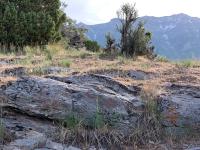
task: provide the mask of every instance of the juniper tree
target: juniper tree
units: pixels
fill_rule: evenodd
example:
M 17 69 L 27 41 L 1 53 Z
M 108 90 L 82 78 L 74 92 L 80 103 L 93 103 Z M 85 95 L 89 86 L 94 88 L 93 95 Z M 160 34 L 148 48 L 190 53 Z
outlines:
M 83 26 L 77 26 L 76 21 L 72 20 L 71 18 L 67 17 L 67 20 L 63 27 L 62 25 L 61 31 L 62 35 L 66 42 L 67 40 L 70 47 L 79 48 L 85 47 L 84 46 L 84 42 L 88 40 L 85 34 L 87 31 L 87 29 Z
M 129 33 L 128 44 L 129 50 L 128 48 L 127 52 L 129 55 L 130 56 L 144 56 L 144 55 L 148 57 L 148 58 L 152 58 L 155 57 L 154 50 L 154 46 L 152 46 L 151 40 L 152 36 L 151 32 L 146 31 L 144 27 L 144 23 L 143 22 L 139 22 L 136 28 Z
M 149 58 L 153 58 L 155 56 L 154 52 L 154 48 L 152 45 L 151 40 L 152 36 L 151 33 L 146 31 L 144 27 L 144 24 L 141 22 L 138 23 L 137 18 L 138 18 L 138 14 L 136 8 L 135 9 L 135 4 L 133 5 L 127 3 L 127 4 L 122 5 L 121 9 L 117 12 L 118 17 L 121 23 L 121 26 L 118 26 L 118 31 L 120 32 L 121 36 L 121 40 L 120 45 L 122 54 L 124 54 L 128 57 L 134 57 L 140 55 L 145 55 L 149 57 Z
M 121 47 L 121 51 L 123 54 L 127 54 L 128 48 L 128 38 L 130 37 L 128 37 L 132 29 L 133 24 L 134 24 L 138 17 L 138 15 L 137 11 L 135 7 L 135 3 L 134 5 L 132 5 L 128 3 L 123 5 L 122 5 L 120 10 L 117 13 L 119 19 L 121 23 L 121 26 L 118 26 L 118 31 L 120 32 L 121 36 L 121 41 L 120 45 Z
M 110 32 L 105 35 L 106 41 L 106 52 L 107 50 L 110 54 L 111 52 L 111 51 L 116 49 L 116 42 L 115 44 L 116 41 L 112 36 Z
M 0 0 L 0 18 L 2 18 L 0 21 L 0 41 L 1 47 L 9 51 L 12 47 L 17 50 L 22 49 L 26 46 L 40 46 L 59 40 L 61 36 L 60 33 L 60 29 L 61 25 L 65 22 L 65 14 L 61 11 L 60 6 L 61 4 L 59 0 Z

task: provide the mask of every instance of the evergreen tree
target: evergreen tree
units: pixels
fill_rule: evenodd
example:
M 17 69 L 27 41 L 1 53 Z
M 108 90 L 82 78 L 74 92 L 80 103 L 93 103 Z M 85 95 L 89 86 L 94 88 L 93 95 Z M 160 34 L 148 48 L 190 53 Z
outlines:
M 136 8 L 135 10 L 135 5 L 136 4 L 132 5 L 128 3 L 127 3 L 123 5 L 122 5 L 120 10 L 117 13 L 119 19 L 121 23 L 121 26 L 118 26 L 118 31 L 120 32 L 121 36 L 121 42 L 120 47 L 121 45 L 121 50 L 122 54 L 127 54 L 128 48 L 129 50 L 128 45 L 128 38 L 130 37 L 128 37 L 132 29 L 133 25 L 137 19 L 138 18 L 138 14 Z
M 0 21 L 0 39 L 1 49 L 5 49 L 9 51 L 12 49 L 18 50 L 22 50 L 26 46 L 42 46 L 47 44 L 50 42 L 58 41 L 61 37 L 60 30 L 61 25 L 65 22 L 66 18 L 64 13 L 61 11 L 60 6 L 61 4 L 59 0 L 0 0 L 0 18 L 2 18 Z
M 85 35 L 85 34 L 87 31 L 88 30 L 83 27 L 79 26 L 78 27 L 75 21 L 70 18 L 67 18 L 66 24 L 63 26 L 62 27 L 62 31 L 61 29 L 62 37 L 66 40 L 64 41 L 68 41 L 69 46 L 72 47 L 77 48 L 81 48 L 85 46 L 84 42 L 88 40 L 86 36 Z
M 121 23 L 121 26 L 117 28 L 121 35 L 121 40 L 120 45 L 122 54 L 124 54 L 128 57 L 134 57 L 140 55 L 145 55 L 151 58 L 155 57 L 154 51 L 154 47 L 151 44 L 151 33 L 146 31 L 142 22 L 136 23 L 138 16 L 137 11 L 135 7 L 135 3 L 134 5 L 128 4 L 123 4 L 121 8 L 117 13 Z M 135 24 L 135 28 L 134 26 Z
M 129 56 L 141 56 L 145 55 L 149 57 L 149 58 L 153 58 L 155 56 L 154 51 L 154 47 L 152 45 L 151 41 L 152 35 L 151 33 L 146 31 L 142 22 L 139 22 L 138 27 L 137 25 L 136 29 L 132 30 L 131 31 L 128 37 L 128 46 L 129 48 L 127 52 Z
M 111 51 L 116 49 L 116 44 L 115 43 L 116 41 L 112 36 L 110 32 L 105 35 L 106 41 L 106 51 L 110 53 L 113 52 Z

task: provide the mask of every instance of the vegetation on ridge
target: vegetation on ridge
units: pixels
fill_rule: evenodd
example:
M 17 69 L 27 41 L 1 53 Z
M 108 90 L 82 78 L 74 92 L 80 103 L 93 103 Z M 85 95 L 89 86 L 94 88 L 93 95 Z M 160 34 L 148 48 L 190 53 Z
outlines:
M 41 133 L 62 145 L 68 144 L 88 149 L 92 146 L 96 148 L 119 149 L 136 148 L 148 145 L 143 149 L 150 149 L 149 144 L 157 147 L 168 138 L 164 129 L 173 127 L 183 128 L 177 122 L 184 117 L 176 112 L 179 108 L 171 107 L 171 99 L 178 95 L 181 99 L 185 96 L 189 103 L 192 98 L 198 99 L 198 91 L 194 85 L 198 84 L 200 80 L 199 71 L 200 63 L 191 60 L 180 62 L 171 62 L 164 57 L 160 56 L 155 58 L 154 48 L 151 42 L 151 33 L 145 30 L 143 23 L 139 23 L 134 29 L 133 26 L 138 17 L 135 5 L 127 4 L 122 5 L 118 13 L 121 23 L 118 29 L 121 35 L 121 43 L 117 42 L 109 32 L 106 36 L 106 49 L 101 49 L 96 41 L 89 40 L 85 35 L 86 30 L 76 25 L 74 21 L 66 16 L 60 9 L 60 1 L 56 0 L 53 2 L 49 0 L 21 0 L 2 0 L 0 4 L 4 4 L 5 8 L 0 6 L 0 16 L 4 17 L 0 23 L 0 42 L 2 50 L 8 52 L 0 54 L 0 86 L 0 99 L 3 99 L 1 106 L 6 110 L 1 110 L 0 135 L 0 142 L 4 144 L 4 142 L 10 134 L 7 130 L 5 122 L 14 125 L 12 129 L 8 129 L 15 132 L 17 136 L 25 134 L 30 131 L 43 131 L 43 126 L 38 130 L 40 124 L 45 125 L 44 129 L 53 126 L 57 132 L 47 131 Z M 180 92 L 180 87 L 176 87 L 176 83 L 182 85 L 186 83 L 190 85 L 186 87 L 182 87 Z M 16 55 L 18 51 L 24 51 L 23 55 Z M 14 140 L 8 138 L 7 143 Z M 160 105 L 162 99 L 165 103 Z M 17 82 L 12 83 L 9 81 L 17 81 Z M 167 96 L 171 96 L 168 101 Z M 163 124 L 164 120 L 168 124 Z M 18 140 L 18 137 L 12 137 Z M 42 5 L 38 5 L 41 1 Z M 165 98 L 161 99 L 161 95 Z
M 1 50 L 4 50 L 6 52 L 10 52 L 12 48 L 16 51 L 22 50 L 26 46 L 42 46 L 46 45 L 50 42 L 58 41 L 61 37 L 60 28 L 66 19 L 65 13 L 61 11 L 60 7 L 61 5 L 60 0 L 28 0 L 30 1 L 24 0 L 20 1 L 12 0 L 1 0 L 0 3 L 0 44 Z

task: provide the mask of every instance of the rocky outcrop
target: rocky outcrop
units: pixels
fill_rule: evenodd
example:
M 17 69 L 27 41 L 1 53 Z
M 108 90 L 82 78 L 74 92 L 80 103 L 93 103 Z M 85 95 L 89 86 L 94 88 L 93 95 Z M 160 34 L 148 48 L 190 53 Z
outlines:
M 82 75 L 65 77 L 54 76 L 38 77 L 24 77 L 1 87 L 0 92 L 1 106 L 3 110 L 3 117 L 2 119 L 6 127 L 10 132 L 16 138 L 2 148 L 6 150 L 17 149 L 32 150 L 60 150 L 77 149 L 74 147 L 70 147 L 57 142 L 55 137 L 57 132 L 57 121 L 64 120 L 73 113 L 75 113 L 83 120 L 91 119 L 97 112 L 97 110 L 105 117 L 103 118 L 110 120 L 113 116 L 117 114 L 117 121 L 115 125 L 116 130 L 127 134 L 140 120 L 144 110 L 144 104 L 140 98 L 140 88 L 132 86 L 126 86 L 107 76 L 94 74 L 86 74 Z M 163 126 L 167 128 L 180 128 L 191 127 L 199 131 L 200 123 L 200 87 L 186 85 L 172 84 L 168 84 L 166 88 L 166 93 L 160 95 L 158 102 Z
M 17 77 L 23 76 L 27 74 L 27 69 L 23 67 L 18 67 L 14 68 L 8 68 L 6 69 L 2 72 L 0 73 L 4 76 L 19 76 Z
M 185 128 L 200 129 L 200 87 L 196 87 L 188 85 L 183 85 L 173 84 L 167 87 L 167 89 L 169 94 L 161 96 L 160 107 L 162 115 L 164 119 L 163 121 L 163 125 L 167 127 L 178 127 Z
M 25 136 L 21 137 L 21 139 L 18 139 L 10 143 L 9 146 L 5 146 L 4 149 L 6 150 L 19 149 L 23 149 L 34 150 L 36 148 L 40 147 L 44 147 L 45 144 L 47 139 L 46 138 L 43 134 L 37 132 L 31 131 L 32 132 L 27 132 Z
M 194 148 L 189 148 L 185 150 L 200 150 L 200 147 L 192 147 Z
M 82 76 L 75 76 L 67 78 L 52 77 L 54 80 L 48 78 L 32 77 L 26 77 L 19 80 L 6 86 L 2 91 L 3 95 L 7 97 L 8 103 L 3 105 L 4 109 L 13 109 L 19 112 L 32 116 L 40 118 L 44 118 L 52 120 L 59 120 L 64 119 L 73 112 L 77 113 L 79 117 L 85 118 L 89 118 L 96 113 L 98 105 L 101 113 L 106 116 L 109 116 L 116 113 L 120 116 L 119 121 L 125 123 L 126 121 L 126 126 L 130 125 L 130 118 L 129 116 L 133 113 L 138 114 L 136 111 L 142 108 L 143 104 L 140 99 L 136 95 L 139 89 L 132 89 L 113 80 L 105 76 L 93 75 L 84 75 Z
M 105 69 L 103 70 L 98 70 L 90 71 L 90 73 L 105 75 L 113 78 L 121 77 L 124 78 L 130 78 L 136 80 L 147 80 L 152 79 L 158 76 L 157 74 L 149 72 L 146 72 L 138 70 L 128 70 L 112 69 Z
M 4 146 L 2 149 L 5 150 L 79 150 L 81 149 L 77 148 L 70 146 L 69 147 L 66 145 L 54 142 L 48 139 L 44 134 L 33 131 L 29 131 L 19 139 L 17 139 L 9 144 Z
M 56 74 L 69 72 L 73 69 L 62 67 L 56 67 L 52 66 L 50 67 L 45 67 L 43 68 L 44 74 Z
M 27 150 L 38 149 L 56 149 L 60 150 L 61 146 L 64 149 L 74 149 L 76 148 L 71 148 L 58 143 L 53 142 L 51 137 L 55 137 L 52 133 L 56 133 L 56 126 L 51 122 L 63 120 L 72 113 L 76 113 L 83 120 L 91 119 L 98 110 L 104 117 L 104 118 L 109 120 L 112 116 L 117 114 L 117 118 L 116 129 L 125 133 L 130 130 L 127 129 L 133 126 L 141 112 L 140 110 L 143 109 L 143 104 L 139 98 L 138 95 L 140 88 L 128 87 L 108 77 L 99 75 L 89 74 L 91 75 L 85 75 L 66 77 L 58 77 L 52 76 L 47 78 L 35 77 L 24 77 L 14 82 L 12 82 L 0 88 L 0 94 L 2 102 L 1 105 L 4 113 L 3 121 L 6 127 L 16 136 L 14 141 L 4 147 L 5 150 L 16 149 L 23 149 Z

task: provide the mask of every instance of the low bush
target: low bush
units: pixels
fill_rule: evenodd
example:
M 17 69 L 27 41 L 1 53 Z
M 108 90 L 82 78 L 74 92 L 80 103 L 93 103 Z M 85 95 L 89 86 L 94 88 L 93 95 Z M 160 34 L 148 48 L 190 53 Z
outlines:
M 86 49 L 90 51 L 96 52 L 100 50 L 100 48 L 99 44 L 95 41 L 88 40 L 84 42 Z
M 191 60 L 185 60 L 178 62 L 175 64 L 179 67 L 183 67 L 190 68 L 200 67 L 200 65 L 199 61 Z
M 168 62 L 170 61 L 166 58 L 168 57 L 162 56 L 157 56 L 156 59 L 156 61 L 163 62 Z
M 65 67 L 69 68 L 71 64 L 71 62 L 69 60 L 65 59 L 63 61 L 62 59 L 59 63 L 59 66 L 64 67 Z
M 41 76 L 46 74 L 46 73 L 43 67 L 37 67 L 33 68 L 29 70 L 29 74 L 34 75 L 36 75 Z
M 71 114 L 67 116 L 63 122 L 63 126 L 67 128 L 72 129 L 76 128 L 80 123 L 81 125 L 81 120 L 78 116 L 77 114 L 73 113 L 71 113 Z
M 140 95 L 141 95 L 141 99 L 142 99 L 145 105 L 144 106 L 144 110 L 141 116 L 139 117 L 137 126 L 135 127 L 131 136 L 132 141 L 138 144 L 138 143 L 144 145 L 148 143 L 150 141 L 157 142 L 161 140 L 163 132 L 162 130 L 161 121 L 161 114 L 160 114 L 158 105 L 157 100 L 158 96 L 160 92 L 158 87 L 156 87 L 148 86 L 143 88 Z

